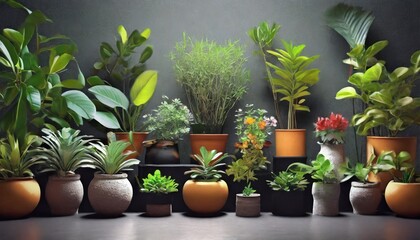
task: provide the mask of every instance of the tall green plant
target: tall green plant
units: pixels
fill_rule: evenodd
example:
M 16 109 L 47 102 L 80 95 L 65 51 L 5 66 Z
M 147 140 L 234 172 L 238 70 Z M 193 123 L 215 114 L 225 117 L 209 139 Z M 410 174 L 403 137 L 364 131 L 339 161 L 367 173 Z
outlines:
M 74 57 L 77 47 L 70 39 L 62 35 L 47 37 L 40 34 L 38 26 L 52 21 L 40 11 L 32 11 L 21 4 L 12 0 L 4 2 L 12 7 L 23 9 L 28 14 L 23 23 L 18 29 L 5 28 L 0 35 L 0 64 L 4 67 L 0 74 L 1 89 L 0 94 L 0 109 L 4 114 L 0 121 L 0 130 L 13 132 L 21 142 L 28 132 L 28 126 L 32 124 L 39 129 L 44 126 L 52 129 L 70 126 L 70 122 L 74 122 L 78 125 L 83 124 L 83 119 L 93 119 L 96 110 L 95 105 L 81 90 L 85 84 L 85 79 Z M 66 71 L 70 63 L 74 63 L 78 71 L 78 75 L 73 78 L 63 80 L 60 76 L 62 72 Z M 47 65 L 44 64 L 43 57 L 48 60 Z
M 288 109 L 288 120 L 287 129 L 297 129 L 296 111 L 310 111 L 309 107 L 304 105 L 305 99 L 306 96 L 310 95 L 308 88 L 319 82 L 319 74 L 320 70 L 315 68 L 308 69 L 308 66 L 320 56 L 318 55 L 309 57 L 301 55 L 302 52 L 306 46 L 303 44 L 294 46 L 291 42 L 282 41 L 284 49 L 277 49 L 274 51 L 268 50 L 267 52 L 277 58 L 279 66 L 269 62 L 265 63 L 274 70 L 277 77 L 273 78 L 272 80 L 276 90 L 275 91 L 283 96 L 279 101 L 287 101 L 289 106 Z

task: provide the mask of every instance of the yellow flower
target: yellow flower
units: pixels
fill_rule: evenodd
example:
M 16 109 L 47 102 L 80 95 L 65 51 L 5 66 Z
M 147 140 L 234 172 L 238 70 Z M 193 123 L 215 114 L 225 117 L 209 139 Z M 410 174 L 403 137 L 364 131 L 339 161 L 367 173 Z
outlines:
M 266 126 L 266 122 L 264 121 L 260 121 L 258 124 L 258 126 L 260 130 L 264 130 Z
M 251 124 L 255 123 L 256 120 L 255 119 L 251 117 L 247 117 L 245 120 L 245 124 L 251 125 Z

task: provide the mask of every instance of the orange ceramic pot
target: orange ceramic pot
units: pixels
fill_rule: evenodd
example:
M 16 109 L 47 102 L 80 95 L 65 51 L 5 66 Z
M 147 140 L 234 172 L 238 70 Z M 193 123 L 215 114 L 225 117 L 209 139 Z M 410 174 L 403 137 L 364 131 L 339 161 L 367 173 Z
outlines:
M 20 218 L 29 215 L 37 206 L 40 200 L 41 191 L 38 182 L 32 178 L 15 178 L 4 181 L 0 181 L 0 217 L 9 218 Z
M 276 129 L 275 133 L 276 149 L 276 156 L 283 157 L 299 157 L 306 156 L 306 129 Z
M 133 144 L 130 145 L 125 149 L 131 151 L 135 151 L 134 153 L 130 154 L 128 158 L 137 158 L 142 154 L 143 150 L 143 141 L 145 141 L 148 135 L 148 133 L 146 132 L 133 132 Z M 129 133 L 127 132 L 115 132 L 116 139 L 119 140 L 125 140 L 129 142 Z
M 416 218 L 420 217 L 420 183 L 402 183 L 398 182 L 390 181 L 386 188 L 385 193 L 385 199 L 387 204 L 393 212 L 400 216 Z
M 193 154 L 200 154 L 200 149 L 203 145 L 209 151 L 214 149 L 218 152 L 224 152 L 226 151 L 226 147 L 228 140 L 228 134 L 190 134 L 191 152 Z
M 368 136 L 367 139 L 367 151 L 366 149 L 367 160 L 369 160 L 372 154 L 371 150 L 373 149 L 376 156 L 380 155 L 384 151 L 395 151 L 397 154 L 402 151 L 406 151 L 410 153 L 411 157 L 412 164 L 415 164 L 416 155 L 417 137 L 386 137 Z M 372 173 L 369 174 L 368 181 L 373 182 L 380 182 L 380 188 L 383 193 L 389 181 L 393 179 L 392 175 L 388 172 L 381 172 L 376 175 Z
M 196 213 L 203 214 L 213 214 L 219 212 L 224 206 L 226 202 L 229 193 L 228 186 L 224 180 L 220 180 L 216 182 L 203 182 L 201 181 L 187 180 L 183 187 L 183 198 L 185 203 L 190 210 Z

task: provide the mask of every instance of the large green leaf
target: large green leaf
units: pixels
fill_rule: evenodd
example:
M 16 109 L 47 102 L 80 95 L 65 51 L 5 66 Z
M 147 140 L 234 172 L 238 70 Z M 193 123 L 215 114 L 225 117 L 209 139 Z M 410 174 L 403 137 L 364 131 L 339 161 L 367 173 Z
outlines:
M 363 76 L 362 81 L 366 83 L 367 82 L 369 82 L 376 81 L 380 79 L 382 73 L 382 69 L 383 65 L 379 63 L 376 64 L 368 69 L 366 71 Z
M 386 40 L 382 40 L 384 41 L 379 41 L 373 44 L 366 49 L 365 54 L 366 57 L 372 57 L 376 55 L 376 54 L 382 50 L 388 45 L 388 41 Z
M 11 41 L 17 45 L 20 50 L 24 39 L 23 35 L 20 32 L 13 29 L 8 28 L 4 28 L 3 31 L 4 35 Z
M 128 38 L 127 36 L 127 32 L 125 28 L 123 27 L 125 26 L 119 25 L 117 29 L 118 32 L 121 38 L 122 43 L 124 44 L 126 43 Z
M 62 81 L 63 88 L 64 87 L 74 89 L 83 89 L 83 88 L 85 85 L 85 78 L 83 74 L 80 69 L 79 67 L 78 70 L 78 78 L 76 79 L 71 79 Z
M 110 112 L 105 112 L 97 111 L 95 114 L 94 119 L 100 123 L 100 124 L 109 129 L 121 129 L 121 127 L 116 117 Z
M 338 100 L 350 98 L 358 98 L 360 99 L 361 97 L 356 91 L 353 87 L 344 87 L 336 93 L 336 97 L 334 97 Z
M 147 46 L 143 51 L 140 57 L 139 61 L 140 63 L 144 63 L 151 57 L 153 53 L 153 49 L 152 46 Z
M 126 110 L 128 109 L 129 101 L 125 95 L 118 89 L 111 86 L 105 85 L 97 85 L 90 88 L 89 89 L 90 92 L 94 94 L 97 99 L 103 104 L 111 108 L 115 108 L 118 107 L 122 108 Z
M 69 90 L 71 91 L 64 92 L 62 95 L 66 100 L 68 108 L 72 110 L 81 117 L 87 119 L 91 119 L 93 118 L 96 111 L 95 105 L 93 103 L 83 92 L 75 90 Z
M 153 70 L 147 70 L 138 76 L 134 82 L 134 83 L 130 91 L 130 93 L 131 101 L 135 104 L 133 105 L 139 106 L 145 104 L 150 100 L 153 95 L 156 88 L 158 78 L 158 74 L 157 71 Z
M 10 43 L 10 41 L 1 35 L 0 36 L 0 51 L 3 52 L 4 55 L 9 62 L 14 72 L 15 66 L 18 60 L 18 55 L 15 48 L 14 48 L 13 44 Z
M 26 87 L 26 97 L 30 107 L 32 111 L 37 112 L 40 110 L 41 106 L 41 95 L 38 89 L 34 88 L 34 87 L 30 85 Z
M 364 45 L 370 27 L 374 19 L 374 17 L 371 11 L 366 11 L 359 7 L 351 6 L 341 3 L 327 10 L 325 14 L 326 20 L 327 25 L 333 29 L 343 37 L 352 48 L 356 47 L 359 43 L 360 44 Z
M 88 81 L 89 85 L 94 86 L 99 85 L 103 85 L 105 84 L 103 80 L 98 76 L 90 76 L 89 78 L 88 76 L 87 83 Z
M 56 73 L 64 69 L 73 58 L 73 56 L 69 54 L 65 53 L 61 55 L 54 56 L 53 59 L 50 59 L 50 69 L 49 73 L 51 74 Z

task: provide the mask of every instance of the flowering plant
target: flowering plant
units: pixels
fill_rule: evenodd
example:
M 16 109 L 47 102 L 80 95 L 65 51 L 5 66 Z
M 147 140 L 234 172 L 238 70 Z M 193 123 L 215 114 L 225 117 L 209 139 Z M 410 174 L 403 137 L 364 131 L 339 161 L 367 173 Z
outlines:
M 318 117 L 318 121 L 315 124 L 315 135 L 319 142 L 321 143 L 340 144 L 344 143 L 344 139 L 345 131 L 348 126 L 348 121 L 341 114 L 337 114 L 331 113 L 329 117 Z

